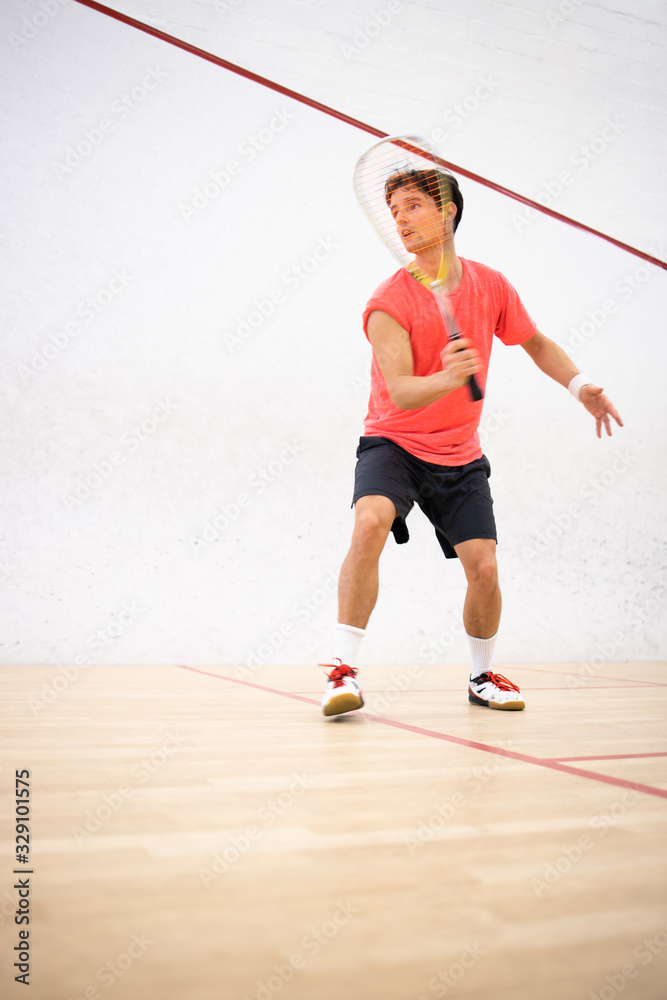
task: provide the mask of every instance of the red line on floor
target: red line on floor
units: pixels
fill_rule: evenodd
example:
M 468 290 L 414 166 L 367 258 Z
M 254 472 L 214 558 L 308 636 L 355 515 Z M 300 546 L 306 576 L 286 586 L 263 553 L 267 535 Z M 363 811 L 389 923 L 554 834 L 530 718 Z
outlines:
M 449 693 L 461 691 L 461 685 L 456 687 L 437 689 L 422 689 L 416 688 L 401 690 L 399 694 L 440 693 Z M 557 686 L 536 686 L 521 684 L 521 691 L 532 691 L 536 692 L 545 691 L 572 691 L 573 689 L 565 685 Z M 587 687 L 581 691 L 582 695 L 588 692 L 603 690 L 610 690 L 627 691 L 628 687 L 622 687 L 614 685 L 599 685 L 593 688 Z M 381 689 L 369 689 L 364 685 L 363 690 L 365 694 L 387 694 L 388 690 L 394 691 L 398 689 L 385 688 Z M 313 694 L 317 695 L 318 691 L 300 691 L 302 695 Z
M 362 717 L 386 726 L 493 754 L 600 782 L 634 790 L 658 797 L 667 798 L 667 790 L 637 782 L 618 778 L 579 768 L 554 760 L 539 758 L 487 744 L 458 737 L 388 719 L 365 712 L 354 712 L 355 717 Z M 184 669 L 247 687 L 320 707 L 320 701 L 292 693 L 219 674 L 197 668 L 181 665 L 180 669 Z
M 607 680 L 640 686 L 661 687 L 667 687 L 667 682 L 646 681 L 638 678 L 631 679 L 610 677 L 596 674 L 590 677 L 582 677 L 581 674 L 570 671 L 562 671 L 541 667 L 527 666 L 526 664 L 525 669 L 536 672 L 541 672 L 563 677 L 572 676 L 578 677 L 582 682 L 582 686 L 593 680 Z M 522 665 L 512 665 L 514 670 L 522 668 Z
M 280 695 L 309 704 L 315 704 L 320 705 L 320 702 L 297 694 L 237 679 L 229 676 L 216 674 L 199 668 L 190 667 L 185 665 L 180 665 L 179 668 L 202 674 L 244 686 Z
M 618 754 L 616 755 L 598 755 L 569 757 L 545 758 L 545 760 L 550 760 L 556 762 L 587 761 L 588 760 L 606 760 L 629 759 L 647 758 L 656 757 L 667 757 L 667 752 L 646 752 L 644 753 Z

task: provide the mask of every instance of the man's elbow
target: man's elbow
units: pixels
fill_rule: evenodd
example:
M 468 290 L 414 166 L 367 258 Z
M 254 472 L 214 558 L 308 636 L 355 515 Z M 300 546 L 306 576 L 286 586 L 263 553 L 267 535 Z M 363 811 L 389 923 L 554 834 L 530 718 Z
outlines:
M 408 411 L 417 408 L 413 401 L 409 397 L 407 393 L 399 388 L 389 390 L 390 398 L 396 408 L 402 411 Z
M 537 361 L 537 359 L 542 353 L 546 344 L 550 342 L 547 337 L 538 331 L 530 338 L 521 344 L 522 347 L 531 358 L 532 360 Z
M 407 379 L 403 376 L 399 376 L 393 380 L 387 386 L 390 398 L 393 403 L 399 410 L 408 411 L 417 408 L 413 398 L 411 398 L 410 387 L 406 383 Z

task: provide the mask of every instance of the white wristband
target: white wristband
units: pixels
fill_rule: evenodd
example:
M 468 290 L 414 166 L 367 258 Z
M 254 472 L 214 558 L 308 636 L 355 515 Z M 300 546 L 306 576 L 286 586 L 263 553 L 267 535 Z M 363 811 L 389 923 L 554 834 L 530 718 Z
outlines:
M 580 391 L 583 386 L 587 384 L 591 384 L 591 379 L 581 373 L 578 374 L 569 382 L 568 387 L 569 392 L 578 400 L 580 400 Z

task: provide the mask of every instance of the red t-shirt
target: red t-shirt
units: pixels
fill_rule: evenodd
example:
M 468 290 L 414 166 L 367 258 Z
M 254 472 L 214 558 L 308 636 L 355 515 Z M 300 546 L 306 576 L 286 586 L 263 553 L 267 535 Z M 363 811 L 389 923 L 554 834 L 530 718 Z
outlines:
M 481 457 L 478 428 L 484 402 L 473 402 L 467 385 L 424 407 L 412 410 L 401 410 L 393 403 L 376 359 L 373 353 L 369 407 L 365 423 L 365 435 L 387 437 L 420 459 L 439 465 L 460 466 Z M 501 273 L 481 264 L 460 258 L 464 270 L 460 284 L 448 298 L 450 311 L 462 336 L 469 339 L 480 357 L 480 370 L 475 374 L 479 385 L 484 391 L 494 334 L 506 345 L 522 344 L 536 333 L 536 326 L 526 311 L 515 289 Z M 446 344 L 446 330 L 433 293 L 403 268 L 380 285 L 367 304 L 363 318 L 364 331 L 368 337 L 367 322 L 371 311 L 380 310 L 392 316 L 410 334 L 415 376 L 427 376 L 443 369 L 440 355 Z

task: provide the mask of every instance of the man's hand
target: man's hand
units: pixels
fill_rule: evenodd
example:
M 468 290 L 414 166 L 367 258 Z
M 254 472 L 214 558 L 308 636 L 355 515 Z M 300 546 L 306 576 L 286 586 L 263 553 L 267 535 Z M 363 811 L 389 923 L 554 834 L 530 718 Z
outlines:
M 479 370 L 479 360 L 477 352 L 469 346 L 471 342 L 464 337 L 453 341 L 449 341 L 440 356 L 443 369 L 448 375 L 452 390 L 458 388 L 466 384 L 469 378 Z
M 597 436 L 601 438 L 601 428 L 604 423 L 608 436 L 612 434 L 610 422 L 610 416 L 622 427 L 623 423 L 619 415 L 609 399 L 603 393 L 603 389 L 589 383 L 581 387 L 579 395 L 580 400 L 587 410 L 595 417 Z

